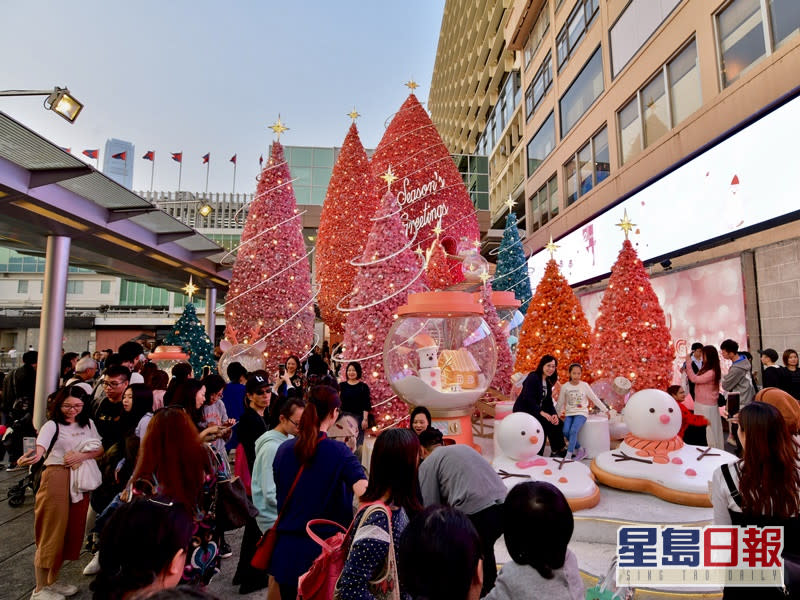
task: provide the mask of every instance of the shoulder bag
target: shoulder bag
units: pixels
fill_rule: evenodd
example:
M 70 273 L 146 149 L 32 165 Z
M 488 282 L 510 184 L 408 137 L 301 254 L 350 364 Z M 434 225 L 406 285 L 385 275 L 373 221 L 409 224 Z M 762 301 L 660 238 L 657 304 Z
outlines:
M 277 542 L 277 528 L 282 516 L 286 510 L 292 495 L 299 480 L 303 472 L 305 464 L 301 466 L 297 474 L 287 495 L 284 505 L 272 527 L 266 532 L 262 536 L 258 542 L 252 559 L 250 563 L 253 568 L 264 571 L 268 568 Z

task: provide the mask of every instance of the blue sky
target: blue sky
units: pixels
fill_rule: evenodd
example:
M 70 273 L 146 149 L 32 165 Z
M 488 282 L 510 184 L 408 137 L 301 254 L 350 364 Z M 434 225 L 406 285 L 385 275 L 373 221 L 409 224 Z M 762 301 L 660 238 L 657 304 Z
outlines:
M 209 192 L 230 192 L 233 176 L 230 156 L 238 153 L 237 192 L 254 191 L 259 153 L 266 157 L 273 135 L 267 128 L 279 114 L 290 130 L 280 138 L 285 145 L 341 146 L 351 120 L 345 115 L 354 107 L 363 115 L 357 122 L 364 146 L 376 146 L 386 125 L 408 95 L 403 83 L 412 77 L 421 85 L 416 94 L 423 103 L 427 99 L 445 0 L 406 0 L 402 2 L 339 0 L 241 0 L 237 2 L 162 0 L 56 2 L 51 0 L 1 0 L 5 32 L 0 38 L 3 73 L 0 89 L 44 89 L 66 84 L 86 108 L 72 126 L 41 107 L 42 98 L 0 98 L 0 109 L 57 144 L 70 147 L 76 156 L 85 148 L 104 148 L 106 138 L 116 137 L 135 143 L 134 190 L 150 189 L 150 163 L 140 158 L 147 150 L 156 150 L 155 190 L 175 190 L 178 165 L 169 159 L 169 152 L 184 152 L 182 190 L 203 191 L 206 171 L 200 157 L 211 151 Z

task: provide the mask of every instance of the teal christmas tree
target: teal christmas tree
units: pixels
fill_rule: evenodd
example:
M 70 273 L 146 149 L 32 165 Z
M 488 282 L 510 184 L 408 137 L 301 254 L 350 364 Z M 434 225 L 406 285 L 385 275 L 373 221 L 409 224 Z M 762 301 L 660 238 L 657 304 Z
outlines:
M 505 228 L 497 257 L 497 267 L 491 287 L 496 291 L 512 291 L 517 299 L 522 303 L 519 309 L 523 314 L 527 311 L 528 305 L 532 295 L 526 257 L 517 227 L 517 219 L 514 211 L 510 210 L 506 220 Z
M 190 301 L 186 305 L 183 313 L 168 336 L 164 340 L 164 345 L 180 346 L 189 356 L 188 361 L 192 367 L 193 373 L 196 378 L 200 378 L 203 372 L 203 368 L 207 366 L 211 368 L 211 373 L 216 373 L 216 363 L 213 346 L 207 334 L 203 325 L 198 318 L 194 304 Z

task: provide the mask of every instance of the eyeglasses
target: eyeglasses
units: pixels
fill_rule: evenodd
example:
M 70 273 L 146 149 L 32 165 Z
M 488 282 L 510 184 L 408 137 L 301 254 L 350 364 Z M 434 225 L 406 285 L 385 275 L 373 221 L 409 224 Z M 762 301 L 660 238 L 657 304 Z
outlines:
M 294 421 L 293 419 L 289 418 L 288 417 L 288 421 L 294 425 L 295 427 L 299 428 L 299 423 Z
M 267 388 L 261 388 L 253 392 L 252 393 L 252 394 L 257 395 L 266 395 L 268 392 Z
M 81 404 L 62 404 L 62 409 L 65 410 L 73 410 L 80 411 L 83 407 L 84 406 L 81 402 Z
M 102 385 L 105 386 L 118 387 L 122 385 L 124 385 L 128 382 L 123 381 L 105 380 L 103 380 Z

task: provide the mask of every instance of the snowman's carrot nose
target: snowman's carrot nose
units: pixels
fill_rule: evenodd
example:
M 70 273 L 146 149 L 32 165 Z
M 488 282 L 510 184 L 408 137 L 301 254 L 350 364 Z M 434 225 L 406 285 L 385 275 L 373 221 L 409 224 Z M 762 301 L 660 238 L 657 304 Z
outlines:
M 534 445 L 538 443 L 538 441 L 539 441 L 537 436 L 530 436 L 529 441 Z
M 660 421 L 664 424 L 668 424 L 670 422 L 670 418 L 668 415 L 664 414 L 663 413 L 660 417 Z

